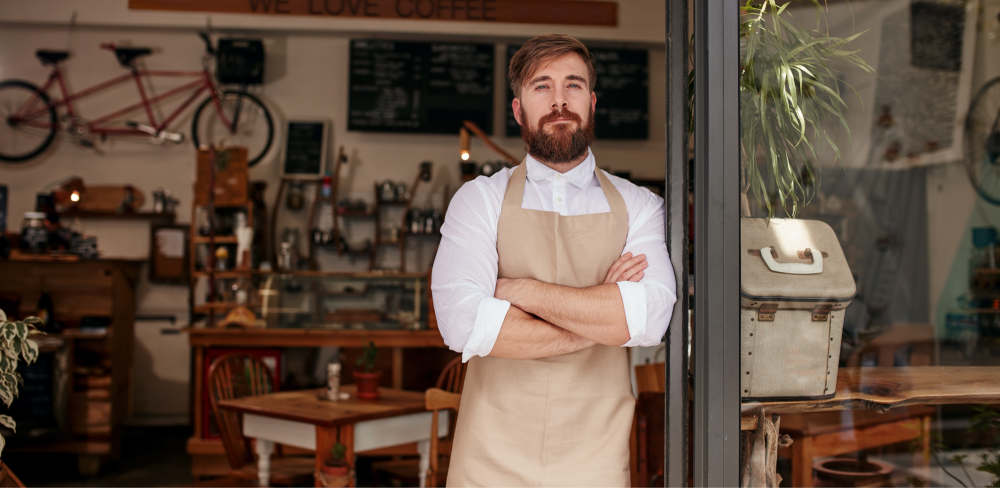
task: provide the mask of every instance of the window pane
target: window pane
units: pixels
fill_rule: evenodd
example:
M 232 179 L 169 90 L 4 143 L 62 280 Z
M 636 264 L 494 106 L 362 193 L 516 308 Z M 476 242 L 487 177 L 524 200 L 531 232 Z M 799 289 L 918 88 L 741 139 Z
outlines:
M 741 406 L 744 428 L 752 428 L 760 411 L 780 415 L 779 431 L 790 436 L 791 448 L 778 450 L 776 465 L 785 486 L 829 485 L 934 486 L 990 486 L 1000 478 L 1000 410 L 988 405 L 1000 402 L 1000 262 L 997 227 L 1000 223 L 1000 62 L 998 4 L 936 0 L 883 0 L 875 1 L 793 1 L 784 8 L 769 2 L 749 2 L 741 11 L 740 53 L 741 245 Z M 743 434 L 752 443 L 753 430 Z

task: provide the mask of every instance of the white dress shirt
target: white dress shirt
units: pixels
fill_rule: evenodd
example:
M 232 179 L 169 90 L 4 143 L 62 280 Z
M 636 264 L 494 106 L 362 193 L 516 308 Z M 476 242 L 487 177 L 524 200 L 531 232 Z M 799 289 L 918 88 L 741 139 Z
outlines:
M 513 168 L 508 168 L 488 177 L 481 176 L 461 186 L 451 201 L 441 230 L 442 238 L 433 266 L 432 291 L 438 326 L 445 343 L 453 350 L 462 353 L 464 362 L 474 356 L 486 356 L 491 352 L 511 303 L 494 297 L 498 270 L 497 229 L 503 197 Z M 663 199 L 625 179 L 606 175 L 624 199 L 627 208 L 629 228 L 623 253 L 645 254 L 648 265 L 640 282 L 618 282 L 630 337 L 623 347 L 657 345 L 667 329 L 676 295 L 675 279 L 665 243 L 665 209 Z M 528 155 L 525 163 L 528 174 L 521 208 L 553 212 L 566 216 L 610 212 L 610 207 L 594 172 L 596 161 L 591 151 L 583 163 L 565 173 L 559 173 Z

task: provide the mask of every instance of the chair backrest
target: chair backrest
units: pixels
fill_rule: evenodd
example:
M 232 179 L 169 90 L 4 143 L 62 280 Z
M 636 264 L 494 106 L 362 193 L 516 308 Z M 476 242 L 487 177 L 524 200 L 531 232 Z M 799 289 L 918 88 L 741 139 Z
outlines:
M 665 363 L 656 363 L 636 365 L 635 368 L 637 393 L 640 394 L 646 392 L 665 392 Z
M 231 468 L 235 470 L 254 460 L 249 440 L 243 436 L 242 425 L 242 414 L 219 408 L 218 402 L 252 396 L 267 394 L 273 392 L 272 371 L 260 358 L 245 354 L 235 353 L 221 356 L 212 363 L 209 370 L 208 386 L 212 411 L 219 429 L 225 452 Z
M 438 388 L 432 388 L 425 391 L 425 407 L 432 412 L 432 420 L 430 448 L 430 463 L 425 482 L 426 487 L 438 487 L 437 475 L 440 471 L 439 462 L 439 454 L 445 454 L 450 455 L 455 422 L 449 422 L 449 431 L 447 436 L 442 442 L 438 436 L 438 411 L 445 409 L 453 410 L 452 419 L 456 418 L 459 409 L 461 397 L 459 393 L 448 392 Z
M 664 474 L 665 448 L 662 434 L 665 428 L 665 392 L 640 392 L 636 402 L 636 412 L 637 434 L 636 438 L 638 458 L 637 468 L 639 476 L 640 486 L 659 487 L 665 484 Z
M 449 392 L 461 394 L 463 387 L 467 367 L 467 363 L 463 363 L 461 357 L 457 357 L 446 365 L 439 377 L 437 381 L 436 388 Z

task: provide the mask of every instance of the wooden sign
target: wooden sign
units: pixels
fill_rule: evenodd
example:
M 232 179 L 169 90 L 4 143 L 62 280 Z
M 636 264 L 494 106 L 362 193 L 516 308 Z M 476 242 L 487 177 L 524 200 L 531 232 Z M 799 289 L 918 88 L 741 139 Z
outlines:
M 521 23 L 599 26 L 617 26 L 617 1 L 561 0 L 129 0 L 129 9 L 276 15 L 293 15 L 323 17 L 348 17 L 382 19 L 421 20 L 447 20 L 498 23 Z

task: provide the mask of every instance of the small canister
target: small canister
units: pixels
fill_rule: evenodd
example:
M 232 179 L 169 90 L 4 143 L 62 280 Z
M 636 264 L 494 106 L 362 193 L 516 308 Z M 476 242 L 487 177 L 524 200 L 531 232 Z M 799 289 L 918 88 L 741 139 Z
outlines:
M 384 202 L 394 201 L 395 197 L 395 186 L 393 182 L 389 180 L 386 180 L 381 183 L 380 188 L 380 192 L 379 199 Z
M 340 397 L 340 384 L 341 364 L 337 363 L 329 363 L 327 366 L 327 396 L 330 401 L 339 401 Z
M 25 250 L 31 252 L 44 252 L 48 249 L 49 238 L 48 231 L 45 225 L 45 220 L 46 214 L 43 212 L 26 212 L 22 221 L 21 234 L 21 247 Z

